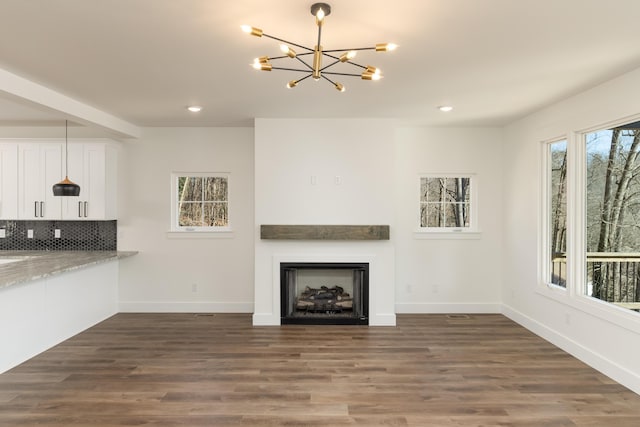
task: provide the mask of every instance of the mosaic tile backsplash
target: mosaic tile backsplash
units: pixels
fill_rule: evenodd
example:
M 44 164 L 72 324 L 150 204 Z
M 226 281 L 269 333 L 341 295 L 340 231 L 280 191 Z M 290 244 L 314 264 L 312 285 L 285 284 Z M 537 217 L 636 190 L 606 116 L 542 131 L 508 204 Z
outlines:
M 117 251 L 117 221 L 34 221 L 0 220 L 0 230 L 5 229 L 5 238 L 0 237 L 0 250 L 41 250 L 64 251 Z M 59 238 L 55 238 L 55 230 L 59 230 Z M 33 237 L 29 238 L 29 230 L 33 230 Z

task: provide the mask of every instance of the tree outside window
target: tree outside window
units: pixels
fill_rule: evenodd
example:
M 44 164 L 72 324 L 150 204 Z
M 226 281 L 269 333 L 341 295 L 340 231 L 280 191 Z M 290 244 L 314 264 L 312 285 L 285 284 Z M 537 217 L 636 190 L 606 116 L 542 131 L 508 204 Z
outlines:
M 228 177 L 223 175 L 207 174 L 194 175 L 175 175 L 176 195 L 175 201 L 177 205 L 175 221 L 178 229 L 213 229 L 229 226 L 228 203 Z
M 567 213 L 566 183 L 567 173 L 567 140 L 553 142 L 548 144 L 547 160 L 549 178 L 548 199 L 550 222 L 548 240 L 549 238 L 550 275 L 547 279 L 550 283 L 566 288 L 566 241 Z
M 467 228 L 471 226 L 471 177 L 420 177 L 420 228 Z
M 586 290 L 587 295 L 631 309 L 640 310 L 640 122 L 609 128 L 585 134 L 586 154 L 586 254 L 587 277 Z

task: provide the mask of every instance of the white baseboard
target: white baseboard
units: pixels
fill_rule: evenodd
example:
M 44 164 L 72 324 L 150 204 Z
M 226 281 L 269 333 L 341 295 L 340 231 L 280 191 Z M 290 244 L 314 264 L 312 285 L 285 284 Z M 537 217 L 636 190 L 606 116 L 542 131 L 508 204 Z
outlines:
M 516 310 L 506 305 L 502 305 L 502 314 L 539 336 L 558 347 L 595 369 L 638 394 L 640 394 L 640 376 L 634 373 L 601 355 L 585 347 L 566 336 L 565 336 Z
M 210 302 L 150 302 L 128 301 L 119 301 L 119 312 L 126 312 L 133 313 L 137 312 L 144 313 L 158 313 L 162 312 L 169 313 L 252 313 L 254 309 L 254 302 L 238 302 L 232 303 Z
M 489 313 L 493 314 L 502 312 L 502 305 L 498 303 L 396 303 L 396 313 L 401 314 L 445 314 L 450 313 L 481 314 Z
M 280 316 L 276 316 L 271 313 L 253 313 L 253 326 L 280 326 Z
M 396 326 L 396 314 L 379 314 L 377 315 L 369 317 L 369 326 Z

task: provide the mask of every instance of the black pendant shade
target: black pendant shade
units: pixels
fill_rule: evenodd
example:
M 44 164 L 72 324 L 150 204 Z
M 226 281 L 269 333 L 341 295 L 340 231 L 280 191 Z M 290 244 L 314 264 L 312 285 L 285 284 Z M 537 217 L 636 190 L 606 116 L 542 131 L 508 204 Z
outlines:
M 65 177 L 65 179 L 58 183 L 53 186 L 53 192 L 54 196 L 79 196 L 80 192 L 80 186 L 74 183 L 67 178 L 69 177 Z
M 79 196 L 80 192 L 80 186 L 76 184 L 68 179 L 68 121 L 65 121 L 65 172 L 66 172 L 64 180 L 54 185 L 53 186 L 53 196 Z

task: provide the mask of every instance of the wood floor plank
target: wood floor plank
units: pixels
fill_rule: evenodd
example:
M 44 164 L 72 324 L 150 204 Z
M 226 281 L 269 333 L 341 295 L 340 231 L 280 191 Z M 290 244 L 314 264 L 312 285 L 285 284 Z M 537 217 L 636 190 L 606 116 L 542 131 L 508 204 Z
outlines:
M 640 426 L 640 397 L 501 315 L 398 315 L 398 327 L 312 326 L 252 327 L 250 314 L 137 314 L 121 313 L 47 351 L 0 376 L 0 426 L 133 426 L 356 426 L 550 426 Z

